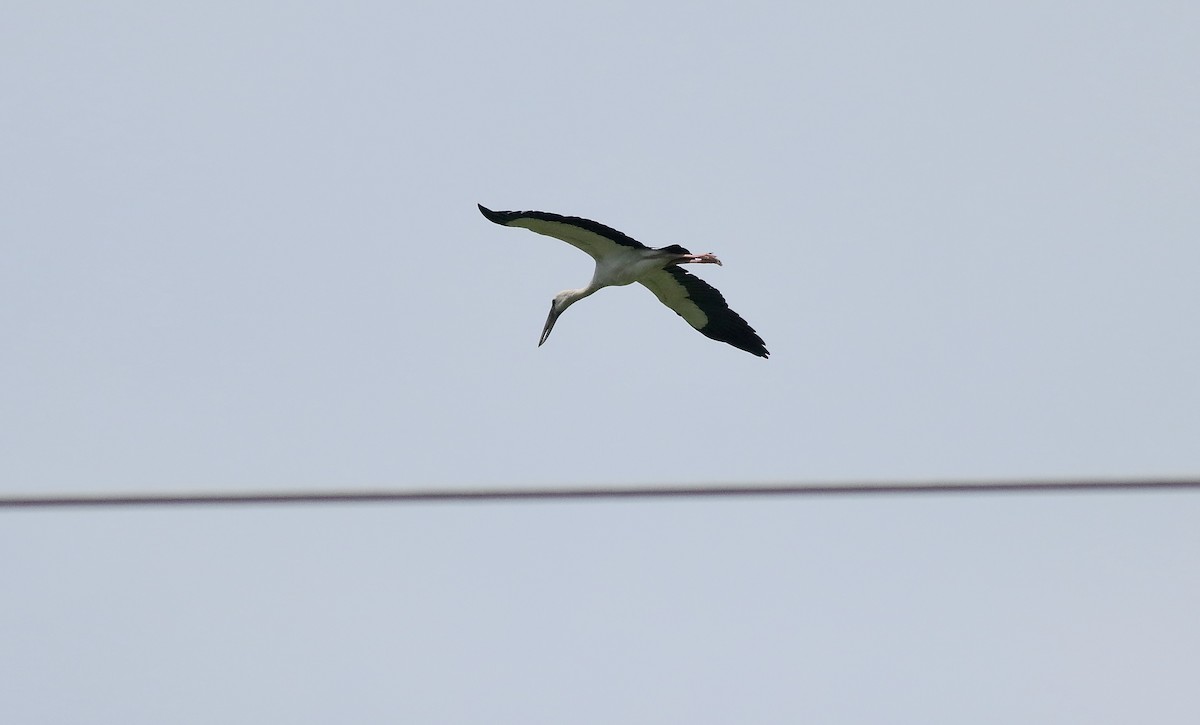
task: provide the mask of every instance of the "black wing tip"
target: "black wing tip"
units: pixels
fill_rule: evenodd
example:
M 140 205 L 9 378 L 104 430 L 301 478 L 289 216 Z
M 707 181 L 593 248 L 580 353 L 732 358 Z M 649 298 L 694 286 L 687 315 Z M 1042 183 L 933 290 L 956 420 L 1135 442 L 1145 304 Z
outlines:
M 726 329 L 718 336 L 711 335 L 705 328 L 701 330 L 702 334 L 764 359 L 768 359 L 770 354 L 762 340 L 753 329 L 746 325 L 744 329 Z
M 480 211 L 488 220 L 501 225 L 509 225 L 516 220 L 524 218 L 540 219 L 550 221 L 557 221 L 567 219 L 559 215 L 536 211 L 497 211 L 486 208 L 481 204 L 477 204 Z
M 494 211 L 487 208 L 480 204 L 476 204 L 483 216 L 494 223 L 500 224 L 504 224 L 512 218 L 514 214 L 513 212 Z
M 727 316 L 717 317 L 714 322 L 699 329 L 702 334 L 713 340 L 721 342 L 764 359 L 769 358 L 770 354 L 761 338 L 741 317 L 729 310 Z

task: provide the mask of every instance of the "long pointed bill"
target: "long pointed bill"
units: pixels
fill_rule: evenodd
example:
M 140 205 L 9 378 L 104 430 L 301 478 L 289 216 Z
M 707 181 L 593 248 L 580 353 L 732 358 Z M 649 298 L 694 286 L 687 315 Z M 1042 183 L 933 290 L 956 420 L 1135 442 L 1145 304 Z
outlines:
M 562 310 L 557 310 L 553 302 L 552 303 L 551 309 L 544 326 L 538 346 L 540 347 L 548 338 Z

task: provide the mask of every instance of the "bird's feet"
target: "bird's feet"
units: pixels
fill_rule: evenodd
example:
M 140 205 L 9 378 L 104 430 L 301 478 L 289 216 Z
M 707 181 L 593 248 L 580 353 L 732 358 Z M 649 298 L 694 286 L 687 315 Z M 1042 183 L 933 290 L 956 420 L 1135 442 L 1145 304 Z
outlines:
M 687 263 L 709 263 L 723 266 L 719 259 L 713 253 L 704 253 L 702 254 L 696 254 L 688 255 L 683 261 Z

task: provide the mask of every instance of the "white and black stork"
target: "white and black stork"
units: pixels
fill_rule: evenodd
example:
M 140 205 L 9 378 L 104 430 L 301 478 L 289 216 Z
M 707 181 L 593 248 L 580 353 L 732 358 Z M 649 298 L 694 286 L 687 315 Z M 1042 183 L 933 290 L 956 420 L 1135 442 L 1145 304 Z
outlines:
M 497 224 L 523 228 L 564 241 L 587 253 L 596 260 L 596 269 L 591 281 L 585 288 L 562 291 L 555 296 L 539 342 L 539 347 L 548 338 L 558 318 L 569 306 L 607 286 L 621 286 L 639 282 L 650 290 L 659 300 L 705 336 L 764 358 L 770 356 L 763 341 L 749 324 L 729 307 L 719 291 L 677 266 L 685 263 L 722 264 L 712 253 L 694 254 L 680 245 L 650 248 L 616 230 L 591 220 L 539 211 L 492 211 L 479 204 L 479 209 L 487 219 Z

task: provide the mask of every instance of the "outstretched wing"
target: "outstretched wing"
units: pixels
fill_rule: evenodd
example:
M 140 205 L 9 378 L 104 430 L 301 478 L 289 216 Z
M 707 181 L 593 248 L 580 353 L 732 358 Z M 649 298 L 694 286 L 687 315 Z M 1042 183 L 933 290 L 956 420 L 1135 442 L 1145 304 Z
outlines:
M 598 261 L 603 257 L 619 248 L 646 249 L 645 245 L 618 231 L 592 220 L 537 211 L 492 211 L 478 204 L 482 214 L 491 221 L 501 225 L 523 228 L 564 241 L 587 253 Z
M 649 289 L 664 304 L 673 310 L 692 326 L 709 338 L 726 343 L 757 356 L 767 358 L 769 354 L 763 341 L 749 324 L 729 307 L 720 292 L 701 279 L 676 266 L 669 266 L 644 275 L 638 281 Z

